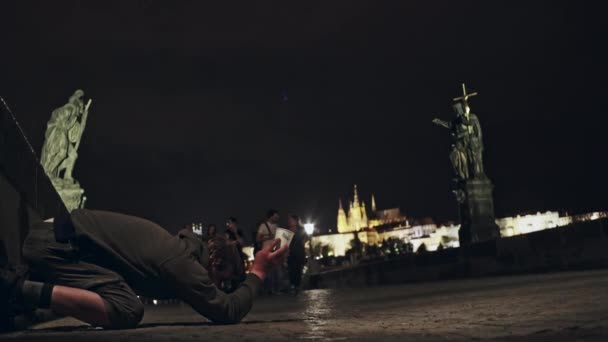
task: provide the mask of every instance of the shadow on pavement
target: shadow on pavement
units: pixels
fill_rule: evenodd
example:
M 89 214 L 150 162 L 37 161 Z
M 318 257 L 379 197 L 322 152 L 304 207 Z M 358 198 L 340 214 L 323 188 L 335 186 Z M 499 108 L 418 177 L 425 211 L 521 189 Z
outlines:
M 244 321 L 238 324 L 254 324 L 273 323 L 281 323 L 298 322 L 302 322 L 307 320 L 305 319 L 279 319 L 275 320 L 260 320 Z
M 103 332 L 114 331 L 116 330 L 107 330 L 102 328 L 89 326 L 90 325 L 83 325 L 75 326 L 71 325 L 69 326 L 63 326 L 26 330 L 23 332 L 30 333 L 59 332 L 87 332 L 98 331 Z M 167 327 L 180 327 L 213 326 L 222 326 L 225 324 L 218 324 L 211 322 L 202 322 L 169 322 L 147 323 L 143 323 L 138 326 L 136 330 L 148 328 Z M 276 320 L 260 320 L 244 321 L 238 324 L 248 325 L 274 323 L 288 323 L 305 321 L 305 319 L 278 319 Z

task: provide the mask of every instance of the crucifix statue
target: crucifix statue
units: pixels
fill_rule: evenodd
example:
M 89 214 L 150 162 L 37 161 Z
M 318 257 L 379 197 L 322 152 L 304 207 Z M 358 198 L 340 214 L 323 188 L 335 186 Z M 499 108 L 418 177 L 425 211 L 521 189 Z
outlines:
M 453 98 L 454 103 L 453 106 L 456 116 L 452 121 L 446 121 L 436 118 L 432 122 L 438 125 L 450 129 L 454 141 L 452 145 L 452 150 L 450 153 L 450 157 L 456 176 L 461 180 L 466 180 L 472 178 L 483 178 L 484 176 L 482 157 L 483 147 L 481 127 L 477 116 L 471 112 L 468 102 L 468 98 L 478 95 L 478 92 L 468 93 L 465 85 L 463 82 L 462 87 L 463 96 L 459 97 Z
M 495 222 L 492 192 L 493 188 L 492 182 L 484 173 L 482 157 L 483 151 L 482 132 L 478 117 L 472 112 L 468 102 L 470 98 L 478 95 L 477 92 L 468 92 L 463 82 L 462 87 L 462 96 L 453 98 L 453 107 L 456 117 L 450 120 L 433 119 L 433 123 L 450 130 L 452 141 L 450 159 L 456 176 L 453 190 L 457 201 L 461 226 L 459 230 L 459 239 L 461 246 L 465 247 L 473 243 L 499 238 L 501 233 Z
M 478 92 L 468 93 L 464 82 L 462 88 L 463 96 L 452 99 L 455 102 L 460 102 L 464 112 L 463 114 L 465 119 L 464 122 L 467 132 L 468 138 L 468 144 L 467 151 L 469 156 L 471 172 L 472 176 L 476 178 L 485 178 L 482 155 L 483 153 L 482 131 L 478 117 L 473 113 L 471 111 L 468 101 L 469 97 L 477 96 Z

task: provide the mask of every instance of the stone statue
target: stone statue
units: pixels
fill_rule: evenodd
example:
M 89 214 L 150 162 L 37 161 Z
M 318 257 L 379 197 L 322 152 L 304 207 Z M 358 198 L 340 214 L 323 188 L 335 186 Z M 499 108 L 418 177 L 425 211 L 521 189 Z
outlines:
M 45 171 L 55 186 L 69 211 L 83 206 L 84 202 L 82 198 L 84 192 L 73 178 L 72 172 L 78 155 L 77 151 L 79 147 L 82 136 L 86 123 L 91 100 L 89 100 L 85 106 L 83 100 L 84 92 L 81 90 L 76 90 L 73 95 L 69 98 L 68 103 L 54 110 L 48 123 L 41 155 L 41 163 Z
M 478 117 L 470 111 L 468 103 L 468 98 L 477 95 L 477 93 L 467 94 L 463 83 L 463 97 L 454 98 L 453 108 L 456 114 L 456 118 L 450 122 L 435 118 L 432 122 L 438 125 L 450 129 L 453 140 L 452 149 L 450 153 L 450 159 L 456 175 L 459 179 L 464 180 L 472 178 L 484 178 L 485 176 L 483 165 L 483 149 L 482 132 Z
M 463 95 L 453 99 L 453 106 L 456 116 L 452 121 L 446 121 L 435 118 L 433 123 L 449 129 L 453 140 L 450 153 L 450 160 L 456 176 L 453 191 L 458 204 L 461 227 L 459 231 L 460 246 L 466 246 L 476 242 L 494 239 L 500 237 L 499 229 L 494 220 L 493 192 L 493 185 L 484 172 L 483 163 L 483 139 L 482 132 L 478 117 L 471 112 L 468 102 L 469 98 L 478 94 L 476 93 L 467 93 L 465 85 L 462 84 Z
M 453 141 L 449 157 L 456 176 L 461 180 L 465 180 L 470 178 L 469 165 L 471 161 L 471 155 L 469 151 L 470 140 L 467 123 L 461 103 L 455 103 L 453 107 L 456 114 L 456 118 L 449 122 L 436 118 L 432 122 L 450 130 Z
M 469 178 L 469 169 L 467 156 L 467 152 L 462 142 L 461 141 L 457 141 L 452 145 L 452 149 L 450 153 L 450 160 L 454 169 L 456 176 L 461 179 L 464 180 Z
M 462 117 L 462 121 L 466 130 L 467 140 L 467 154 L 469 159 L 470 171 L 473 177 L 480 178 L 484 178 L 485 176 L 483 169 L 483 162 L 482 158 L 483 150 L 482 133 L 480 123 L 478 118 L 475 114 L 471 112 L 468 102 L 469 97 L 477 95 L 477 93 L 467 94 L 465 86 L 463 83 L 463 95 L 464 96 L 452 99 L 455 101 L 460 101 L 454 105 L 459 105 L 457 109 Z
M 485 177 L 483 165 L 483 148 L 482 133 L 480 124 L 477 116 L 473 113 L 469 113 L 469 117 L 468 124 L 470 130 L 469 137 L 469 151 L 470 155 L 471 167 L 474 177 L 481 178 Z

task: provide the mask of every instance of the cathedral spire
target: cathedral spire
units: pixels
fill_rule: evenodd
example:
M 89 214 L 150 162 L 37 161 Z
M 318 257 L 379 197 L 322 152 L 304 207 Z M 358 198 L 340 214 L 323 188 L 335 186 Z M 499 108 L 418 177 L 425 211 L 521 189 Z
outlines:
M 369 228 L 368 222 L 369 224 L 368 220 L 365 203 L 366 202 L 362 201 L 361 208 L 361 227 L 367 228 L 368 226 Z
M 376 212 L 377 210 L 376 205 L 375 198 L 374 194 L 372 194 L 371 199 L 371 209 L 372 213 Z
M 354 188 L 354 197 L 353 202 L 355 206 L 359 206 L 359 200 L 357 186 L 355 183 Z
M 348 222 L 347 217 L 342 204 L 341 198 L 339 198 L 339 206 L 337 218 L 337 226 L 338 232 L 342 233 L 343 232 L 347 232 L 349 228 L 348 226 Z

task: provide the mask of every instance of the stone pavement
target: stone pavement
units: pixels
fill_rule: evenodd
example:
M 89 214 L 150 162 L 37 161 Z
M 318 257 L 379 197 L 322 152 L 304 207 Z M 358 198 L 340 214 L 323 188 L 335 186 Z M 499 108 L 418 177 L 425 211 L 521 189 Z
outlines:
M 344 340 L 453 341 L 485 340 L 500 341 L 608 341 L 608 270 L 473 279 L 369 288 L 307 291 L 296 297 L 282 296 L 259 298 L 252 311 L 240 325 L 211 325 L 184 305 L 146 307 L 146 314 L 140 328 L 127 331 L 106 331 L 89 327 L 72 319 L 64 319 L 39 325 L 28 331 L 0 335 L 0 340 L 45 341 L 53 340 L 70 341 L 184 341 L 212 340 L 216 341 L 293 340 L 303 339 Z

